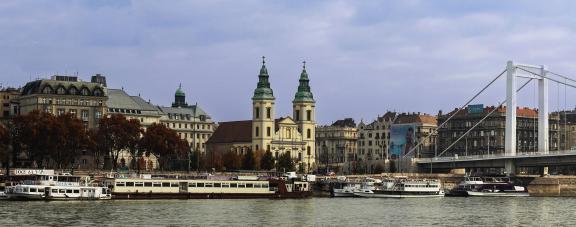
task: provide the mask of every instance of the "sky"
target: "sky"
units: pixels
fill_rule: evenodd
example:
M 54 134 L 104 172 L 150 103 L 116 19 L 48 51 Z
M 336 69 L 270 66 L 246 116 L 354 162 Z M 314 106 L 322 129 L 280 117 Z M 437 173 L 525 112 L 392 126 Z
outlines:
M 77 75 L 86 81 L 97 72 L 106 76 L 109 88 L 124 88 L 129 94 L 141 96 L 158 105 L 170 105 L 180 82 L 190 104 L 198 103 L 216 122 L 250 119 L 252 94 L 257 82 L 262 56 L 266 56 L 266 63 L 276 99 L 277 117 L 289 115 L 304 60 L 316 102 L 317 122 L 324 125 L 350 116 L 357 121 L 371 121 L 386 111 L 436 113 L 440 110 L 449 111 L 462 105 L 493 78 L 504 70 L 508 60 L 537 65 L 546 65 L 550 70 L 576 79 L 576 1 L 479 1 L 444 0 L 352 1 L 315 1 L 199 0 L 195 1 L 101 0 L 1 0 L 0 5 L 0 82 L 4 86 L 19 87 L 36 78 L 47 78 L 54 74 Z M 575 89 L 550 82 L 550 110 L 576 107 Z M 505 79 L 501 78 L 474 102 L 495 105 L 505 98 Z M 535 87 L 532 82 L 519 95 L 519 105 L 535 107 L 537 103 Z

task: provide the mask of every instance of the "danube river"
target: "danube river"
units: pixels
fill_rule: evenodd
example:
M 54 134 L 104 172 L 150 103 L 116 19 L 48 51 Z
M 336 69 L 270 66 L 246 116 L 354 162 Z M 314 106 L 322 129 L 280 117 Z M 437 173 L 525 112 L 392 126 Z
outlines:
M 316 198 L 301 200 L 180 200 L 128 201 L 72 201 L 32 202 L 0 201 L 0 226 L 71 226 L 100 226 L 104 225 L 123 226 L 143 225 L 148 226 L 185 226 L 194 225 L 211 226 L 215 225 L 226 226 L 250 225 L 267 226 L 368 226 L 373 225 L 396 226 L 429 226 L 433 225 L 462 226 L 468 225 L 479 226 L 518 226 L 535 225 L 539 226 L 576 225 L 575 205 L 576 198 L 450 198 L 403 199 L 328 198 Z

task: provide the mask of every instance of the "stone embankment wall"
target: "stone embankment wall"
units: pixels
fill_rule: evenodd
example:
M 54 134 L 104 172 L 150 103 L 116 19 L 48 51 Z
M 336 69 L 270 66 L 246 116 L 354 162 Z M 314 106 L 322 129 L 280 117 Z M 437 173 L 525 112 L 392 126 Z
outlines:
M 576 197 L 576 176 L 549 176 L 547 177 L 535 177 L 528 185 L 528 190 L 531 196 L 557 196 L 572 197 Z

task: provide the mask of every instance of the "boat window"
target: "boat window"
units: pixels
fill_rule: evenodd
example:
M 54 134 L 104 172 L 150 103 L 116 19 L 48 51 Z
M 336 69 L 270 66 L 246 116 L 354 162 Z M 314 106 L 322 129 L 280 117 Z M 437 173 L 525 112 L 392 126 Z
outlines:
M 65 193 L 65 190 L 64 189 L 60 189 L 59 192 L 59 193 L 63 193 L 61 194 Z
M 263 184 L 262 187 L 264 188 L 268 188 L 268 184 Z
M 222 187 L 225 188 L 231 187 L 230 186 L 230 184 L 228 183 L 222 183 Z
M 135 187 L 143 187 L 144 185 L 144 183 L 142 182 L 135 182 Z
M 232 188 L 236 188 L 237 186 L 237 184 L 235 183 L 231 183 L 230 186 Z
M 72 193 L 72 189 L 68 189 L 67 188 L 66 193 Z
M 196 183 L 189 183 L 189 187 L 196 187 Z
M 29 188 L 23 188 L 23 192 L 29 192 Z
M 38 190 L 35 188 L 30 188 L 30 192 L 35 192 Z
M 221 183 L 214 183 L 214 187 L 220 188 L 221 187 Z
M 204 183 L 197 183 L 197 187 L 204 187 Z
M 152 187 L 152 182 L 144 182 L 144 186 L 147 187 Z
M 213 184 L 211 183 L 207 183 L 206 182 L 205 187 L 213 187 Z
M 43 192 L 45 191 L 44 188 L 38 188 L 38 192 L 44 193 Z
M 134 182 L 126 182 L 126 187 L 133 187 L 134 186 Z
M 125 182 L 116 182 L 116 186 L 120 187 L 121 185 L 122 187 L 125 186 Z
M 171 187 L 179 187 L 179 184 L 177 182 L 173 182 L 172 184 L 171 182 Z
M 253 188 L 254 186 L 254 184 L 246 184 L 246 187 L 249 188 Z
M 247 186 L 244 184 L 238 184 L 238 188 L 244 188 Z
M 263 186 L 260 184 L 254 184 L 254 188 L 260 188 Z
M 170 183 L 168 182 L 162 182 L 162 187 L 170 187 Z
M 79 192 L 79 190 L 75 190 L 72 192 L 78 194 Z
M 51 189 L 52 193 L 58 193 L 58 189 L 52 189 L 52 191 Z
M 162 186 L 160 182 L 153 182 L 153 187 L 161 187 Z

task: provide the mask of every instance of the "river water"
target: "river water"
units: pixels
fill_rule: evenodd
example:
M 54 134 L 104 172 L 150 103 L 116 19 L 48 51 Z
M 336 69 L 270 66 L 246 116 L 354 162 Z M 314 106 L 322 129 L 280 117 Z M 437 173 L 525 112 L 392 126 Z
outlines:
M 247 200 L 152 200 L 130 201 L 53 201 L 49 202 L 35 201 L 26 202 L 14 201 L 0 201 L 0 226 L 100 226 L 104 225 L 119 226 L 197 226 L 245 226 L 249 225 L 268 226 L 436 226 L 547 226 L 576 226 L 576 198 L 543 198 L 535 197 L 513 198 L 460 198 L 446 197 L 442 198 L 408 199 L 348 198 L 315 198 L 299 200 L 269 200 L 265 199 Z

